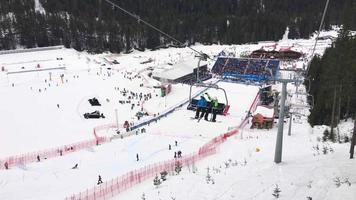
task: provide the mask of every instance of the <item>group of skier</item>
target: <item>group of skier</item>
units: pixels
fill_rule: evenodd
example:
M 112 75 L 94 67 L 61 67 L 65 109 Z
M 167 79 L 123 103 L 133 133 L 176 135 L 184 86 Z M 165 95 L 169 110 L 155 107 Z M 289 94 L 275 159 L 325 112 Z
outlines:
M 213 98 L 207 93 L 206 93 L 202 95 L 201 94 L 200 99 L 197 104 L 197 108 L 195 116 L 195 119 L 201 120 L 204 116 L 204 120 L 209 121 L 208 116 L 209 118 L 209 113 L 213 113 L 212 114 L 211 122 L 216 122 L 216 116 L 218 111 L 218 107 L 219 103 L 217 97 L 213 97 Z

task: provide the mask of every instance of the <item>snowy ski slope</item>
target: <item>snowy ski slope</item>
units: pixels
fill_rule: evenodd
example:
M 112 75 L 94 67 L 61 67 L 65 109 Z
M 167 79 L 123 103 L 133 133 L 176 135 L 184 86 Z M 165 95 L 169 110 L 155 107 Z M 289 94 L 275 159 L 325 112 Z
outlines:
M 118 119 L 120 126 L 126 120 L 138 124 L 135 113 L 141 109 L 142 101 L 134 99 L 135 108 L 131 109 L 131 104 L 120 104 L 118 100 L 127 100 L 127 96 L 122 95 L 123 88 L 137 93 L 152 94 L 152 98 L 144 102 L 143 108 L 151 114 L 158 114 L 189 97 L 189 86 L 178 84 L 173 86 L 172 93 L 165 98 L 160 97 L 160 91 L 152 87 L 156 82 L 147 77 L 149 67 L 158 68 L 167 63 L 175 63 L 193 56 L 187 48 L 180 49 L 172 48 L 157 51 L 135 52 L 131 54 L 109 54 L 93 55 L 69 49 L 63 49 L 0 55 L 0 67 L 4 67 L 6 71 L 0 71 L 0 160 L 5 157 L 49 148 L 94 138 L 93 129 L 100 125 L 116 123 L 115 108 L 119 112 Z M 276 183 L 281 189 L 281 199 L 305 199 L 309 196 L 315 199 L 355 199 L 356 181 L 355 161 L 346 159 L 347 145 L 321 143 L 318 139 L 325 127 L 310 128 L 306 121 L 306 117 L 301 117 L 293 127 L 293 134 L 289 137 L 285 136 L 283 163 L 277 166 L 273 162 L 276 127 L 269 131 L 245 129 L 222 145 L 218 153 L 196 164 L 196 173 L 184 168 L 181 175 L 169 176 L 167 181 L 155 188 L 150 180 L 113 198 L 114 199 L 142 199 L 143 193 L 146 199 L 262 199 L 273 199 L 272 193 Z M 8 170 L 0 170 L 0 199 L 11 200 L 25 199 L 29 200 L 62 199 L 73 194 L 84 191 L 96 185 L 99 174 L 106 181 L 133 170 L 161 161 L 173 158 L 174 152 L 179 150 L 186 154 L 196 151 L 212 138 L 239 124 L 245 116 L 248 109 L 256 95 L 258 87 L 219 81 L 218 85 L 226 90 L 231 108 L 228 116 L 217 116 L 218 123 L 193 120 L 194 112 L 186 110 L 184 106 L 166 117 L 146 127 L 146 133 L 135 135 L 121 139 L 115 139 L 105 144 L 66 155 L 12 168 Z M 213 57 L 223 50 L 239 55 L 245 51 L 251 51 L 276 42 L 262 42 L 258 44 L 246 45 L 222 46 L 217 45 L 207 46 L 198 45 L 194 47 Z M 293 46 L 308 55 L 315 40 L 291 40 L 285 39 L 277 42 L 279 46 Z M 83 113 L 100 110 L 107 118 L 87 120 L 83 118 Z M 328 40 L 318 43 L 317 53 L 321 54 L 332 43 Z M 223 92 L 210 88 L 207 92 L 212 96 L 216 96 L 224 103 Z M 91 107 L 87 100 L 95 96 L 102 104 L 101 108 Z M 116 136 L 115 129 L 99 130 L 98 135 L 109 136 Z M 337 176 L 344 182 L 347 177 L 351 185 L 343 184 L 339 187 L 335 187 L 334 180 Z M 289 101 L 305 103 L 305 97 L 290 95 Z M 38 65 L 50 71 L 40 71 L 12 74 L 7 72 L 18 72 L 38 69 Z M 315 150 L 316 145 L 329 149 L 327 155 Z M 294 64 L 298 69 L 309 61 L 305 59 Z M 208 167 L 215 184 L 206 180 Z M 288 90 L 291 95 L 296 90 L 294 85 L 289 85 Z M 50 68 L 65 67 L 65 70 L 50 70 Z M 288 77 L 294 75 L 283 72 L 281 77 Z M 292 67 L 292 63 L 283 63 L 285 68 Z M 114 58 L 121 64 L 109 64 Z M 152 62 L 144 64 L 139 64 L 151 58 Z M 335 31 L 322 34 L 335 35 Z M 204 88 L 195 88 L 194 93 Z M 136 162 L 136 153 L 141 158 Z M 280 90 L 280 84 L 273 87 Z M 78 163 L 78 169 L 71 168 Z M 351 121 L 344 126 L 350 127 Z M 344 128 L 346 133 L 351 128 Z M 167 150 L 170 143 L 172 150 Z M 210 68 L 214 62 L 209 61 Z M 178 141 L 178 147 L 173 144 Z

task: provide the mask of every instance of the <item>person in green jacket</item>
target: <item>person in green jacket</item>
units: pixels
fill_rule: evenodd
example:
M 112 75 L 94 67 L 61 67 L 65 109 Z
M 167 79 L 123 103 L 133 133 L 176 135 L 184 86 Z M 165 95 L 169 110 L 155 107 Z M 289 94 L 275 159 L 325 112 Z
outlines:
M 219 103 L 217 99 L 217 97 L 213 97 L 213 98 L 207 93 L 205 93 L 205 94 L 210 102 L 204 117 L 205 120 L 208 120 L 208 116 L 210 112 L 211 113 L 213 114 L 212 120 L 210 121 L 215 122 L 216 122 L 216 115 L 218 111 L 218 107 Z
M 211 105 L 212 99 L 208 93 L 206 92 L 204 95 L 208 98 L 206 98 L 209 102 L 206 107 L 205 111 L 204 120 L 208 121 L 209 112 L 210 114 L 212 111 L 212 103 Z
M 218 107 L 219 103 L 217 97 L 214 97 L 211 101 L 212 114 L 213 116 L 211 121 L 214 122 L 216 122 L 216 116 L 218 111 Z

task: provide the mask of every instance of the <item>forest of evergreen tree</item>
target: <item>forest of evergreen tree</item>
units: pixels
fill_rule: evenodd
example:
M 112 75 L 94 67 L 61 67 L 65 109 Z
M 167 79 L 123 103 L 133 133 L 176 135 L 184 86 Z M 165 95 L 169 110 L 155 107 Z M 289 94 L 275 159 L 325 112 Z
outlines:
M 307 76 L 306 86 L 310 89 L 309 93 L 313 96 L 314 104 L 309 117 L 309 122 L 312 126 L 326 124 L 334 127 L 343 119 L 356 118 L 356 39 L 356 35 L 352 35 L 350 31 L 353 27 L 355 20 L 354 16 L 356 7 L 351 4 L 355 5 L 355 1 L 347 1 L 340 16 L 341 20 L 342 28 L 337 39 L 333 44 L 331 48 L 327 49 L 325 53 L 322 57 L 317 56 L 313 58 Z
M 291 27 L 289 38 L 306 38 L 317 29 L 326 0 L 192 0 L 112 0 L 119 5 L 136 14 L 145 20 L 159 27 L 164 31 L 189 45 L 198 42 L 204 44 L 218 43 L 223 44 L 237 44 L 267 40 L 277 40 L 281 38 L 287 26 Z M 20 47 L 26 48 L 59 45 L 96 53 L 105 51 L 118 52 L 129 52 L 134 48 L 139 50 L 163 47 L 176 44 L 134 19 L 109 5 L 103 0 L 39 0 L 44 8 L 46 13 L 35 12 L 35 0 L 1 0 L 0 7 L 0 50 L 13 49 Z M 325 22 L 325 29 L 329 28 L 333 24 L 340 24 L 345 2 L 350 2 L 355 0 L 339 0 L 330 2 L 329 8 Z M 355 18 L 355 12 L 350 14 Z M 351 27 L 356 27 L 354 22 Z
M 310 81 L 305 81 L 307 88 L 311 88 L 309 93 L 314 97 L 314 104 L 309 117 L 309 121 L 311 125 L 320 125 L 324 124 L 336 126 L 341 119 L 356 118 L 356 40 L 356 36 L 346 36 L 349 34 L 342 34 L 334 44 L 332 48 L 327 49 L 323 57 L 315 57 L 312 61 L 308 75 Z

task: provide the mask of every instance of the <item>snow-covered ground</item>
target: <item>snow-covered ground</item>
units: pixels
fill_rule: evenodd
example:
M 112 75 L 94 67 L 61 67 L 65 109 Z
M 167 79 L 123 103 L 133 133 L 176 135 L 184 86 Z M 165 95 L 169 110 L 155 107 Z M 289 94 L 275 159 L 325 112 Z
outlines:
M 184 168 L 180 175 L 169 176 L 157 189 L 153 184 L 153 178 L 114 199 L 141 199 L 144 195 L 146 200 L 155 199 L 191 199 L 204 200 L 227 199 L 231 200 L 236 199 L 275 199 L 272 195 L 277 184 L 280 189 L 280 199 L 306 199 L 310 197 L 314 199 L 327 199 L 331 200 L 344 199 L 356 199 L 356 181 L 355 160 L 348 159 L 349 145 L 319 142 L 317 138 L 321 136 L 321 131 L 313 130 L 304 124 L 293 124 L 292 136 L 285 136 L 284 142 L 283 163 L 278 165 L 273 162 L 276 134 L 276 128 L 269 131 L 244 130 L 242 138 L 240 134 L 224 143 L 221 147 L 219 153 L 208 158 L 197 164 L 194 174 L 192 169 Z M 208 170 L 211 177 L 209 182 Z M 326 154 L 322 153 L 325 147 Z M 340 186 L 337 184 L 340 179 Z M 316 150 L 317 145 L 320 149 Z
M 152 87 L 158 83 L 147 76 L 149 72 L 168 63 L 176 63 L 194 56 L 188 48 L 170 48 L 157 51 L 135 52 L 128 54 L 109 54 L 93 55 L 64 48 L 53 50 L 0 55 L 0 70 L 3 66 L 6 71 L 0 71 L 0 122 L 0 160 L 8 156 L 30 152 L 63 145 L 94 138 L 93 129 L 102 125 L 116 123 L 115 109 L 118 109 L 118 121 L 121 126 L 125 120 L 135 124 L 145 119 L 138 120 L 134 115 L 142 108 L 152 116 L 145 117 L 150 118 L 180 103 L 189 97 L 189 86 L 178 84 L 172 85 L 172 92 L 166 97 L 160 97 L 160 90 Z M 295 85 L 289 84 L 287 89 L 290 94 L 288 101 L 302 106 L 294 109 L 303 115 L 296 115 L 292 129 L 292 136 L 285 136 L 284 142 L 283 163 L 278 165 L 273 162 L 276 128 L 269 130 L 250 130 L 248 126 L 237 135 L 225 142 L 220 148 L 218 153 L 196 164 L 196 170 L 184 168 L 180 175 L 171 176 L 156 189 L 151 179 L 121 194 L 113 199 L 273 199 L 272 192 L 278 184 L 281 199 L 351 199 L 356 199 L 356 181 L 355 160 L 348 160 L 348 144 L 323 143 L 320 139 L 325 127 L 310 128 L 305 119 L 309 109 L 305 108 L 306 96 L 293 94 L 296 90 Z M 0 171 L 0 199 L 63 199 L 67 196 L 83 191 L 95 185 L 99 174 L 106 181 L 138 168 L 172 158 L 174 151 L 180 150 L 185 154 L 194 152 L 211 139 L 238 125 L 244 117 L 258 91 L 258 87 L 233 83 L 219 82 L 218 86 L 226 90 L 231 108 L 228 116 L 217 116 L 217 123 L 191 120 L 195 113 L 186 109 L 186 105 L 166 117 L 146 127 L 146 133 L 135 135 L 122 139 L 117 139 L 100 146 L 31 164 Z M 215 45 L 209 46 L 197 45 L 193 47 L 214 57 L 223 50 L 238 56 L 243 52 L 252 51 L 277 42 L 262 42 L 254 45 L 235 45 L 231 46 Z M 292 47 L 308 55 L 311 51 L 314 40 L 290 40 L 285 37 L 276 43 L 278 47 Z M 83 114 L 97 109 L 106 116 L 102 119 L 84 119 Z M 129 95 L 123 96 L 124 87 L 129 92 L 153 96 L 145 101 L 139 98 L 128 99 Z M 294 63 L 282 63 L 282 68 L 302 68 L 309 60 L 304 59 Z M 218 97 L 220 102 L 225 103 L 225 98 L 222 90 L 208 89 L 209 95 Z M 315 51 L 320 54 L 332 43 L 329 39 L 319 43 Z M 98 135 L 112 136 L 116 135 L 115 129 L 99 130 Z M 339 127 L 341 133 L 350 135 L 350 121 Z M 102 106 L 98 107 L 91 107 L 87 99 L 97 97 Z M 281 77 L 289 77 L 294 72 L 283 72 Z M 193 88 L 193 94 L 204 89 L 205 88 Z M 297 89 L 302 93 L 306 90 L 301 86 Z M 328 32 L 323 35 L 335 35 L 335 32 Z M 128 101 L 132 101 L 123 105 L 118 101 Z M 70 169 L 77 163 L 79 169 Z M 140 156 L 140 161 L 136 162 L 136 154 Z M 210 60 L 207 64 L 211 67 L 214 63 Z M 280 84 L 273 87 L 280 91 Z M 207 178 L 208 168 L 211 178 Z M 286 123 L 285 134 L 289 128 Z M 172 150 L 167 149 L 170 143 Z M 173 144 L 178 141 L 178 147 Z

